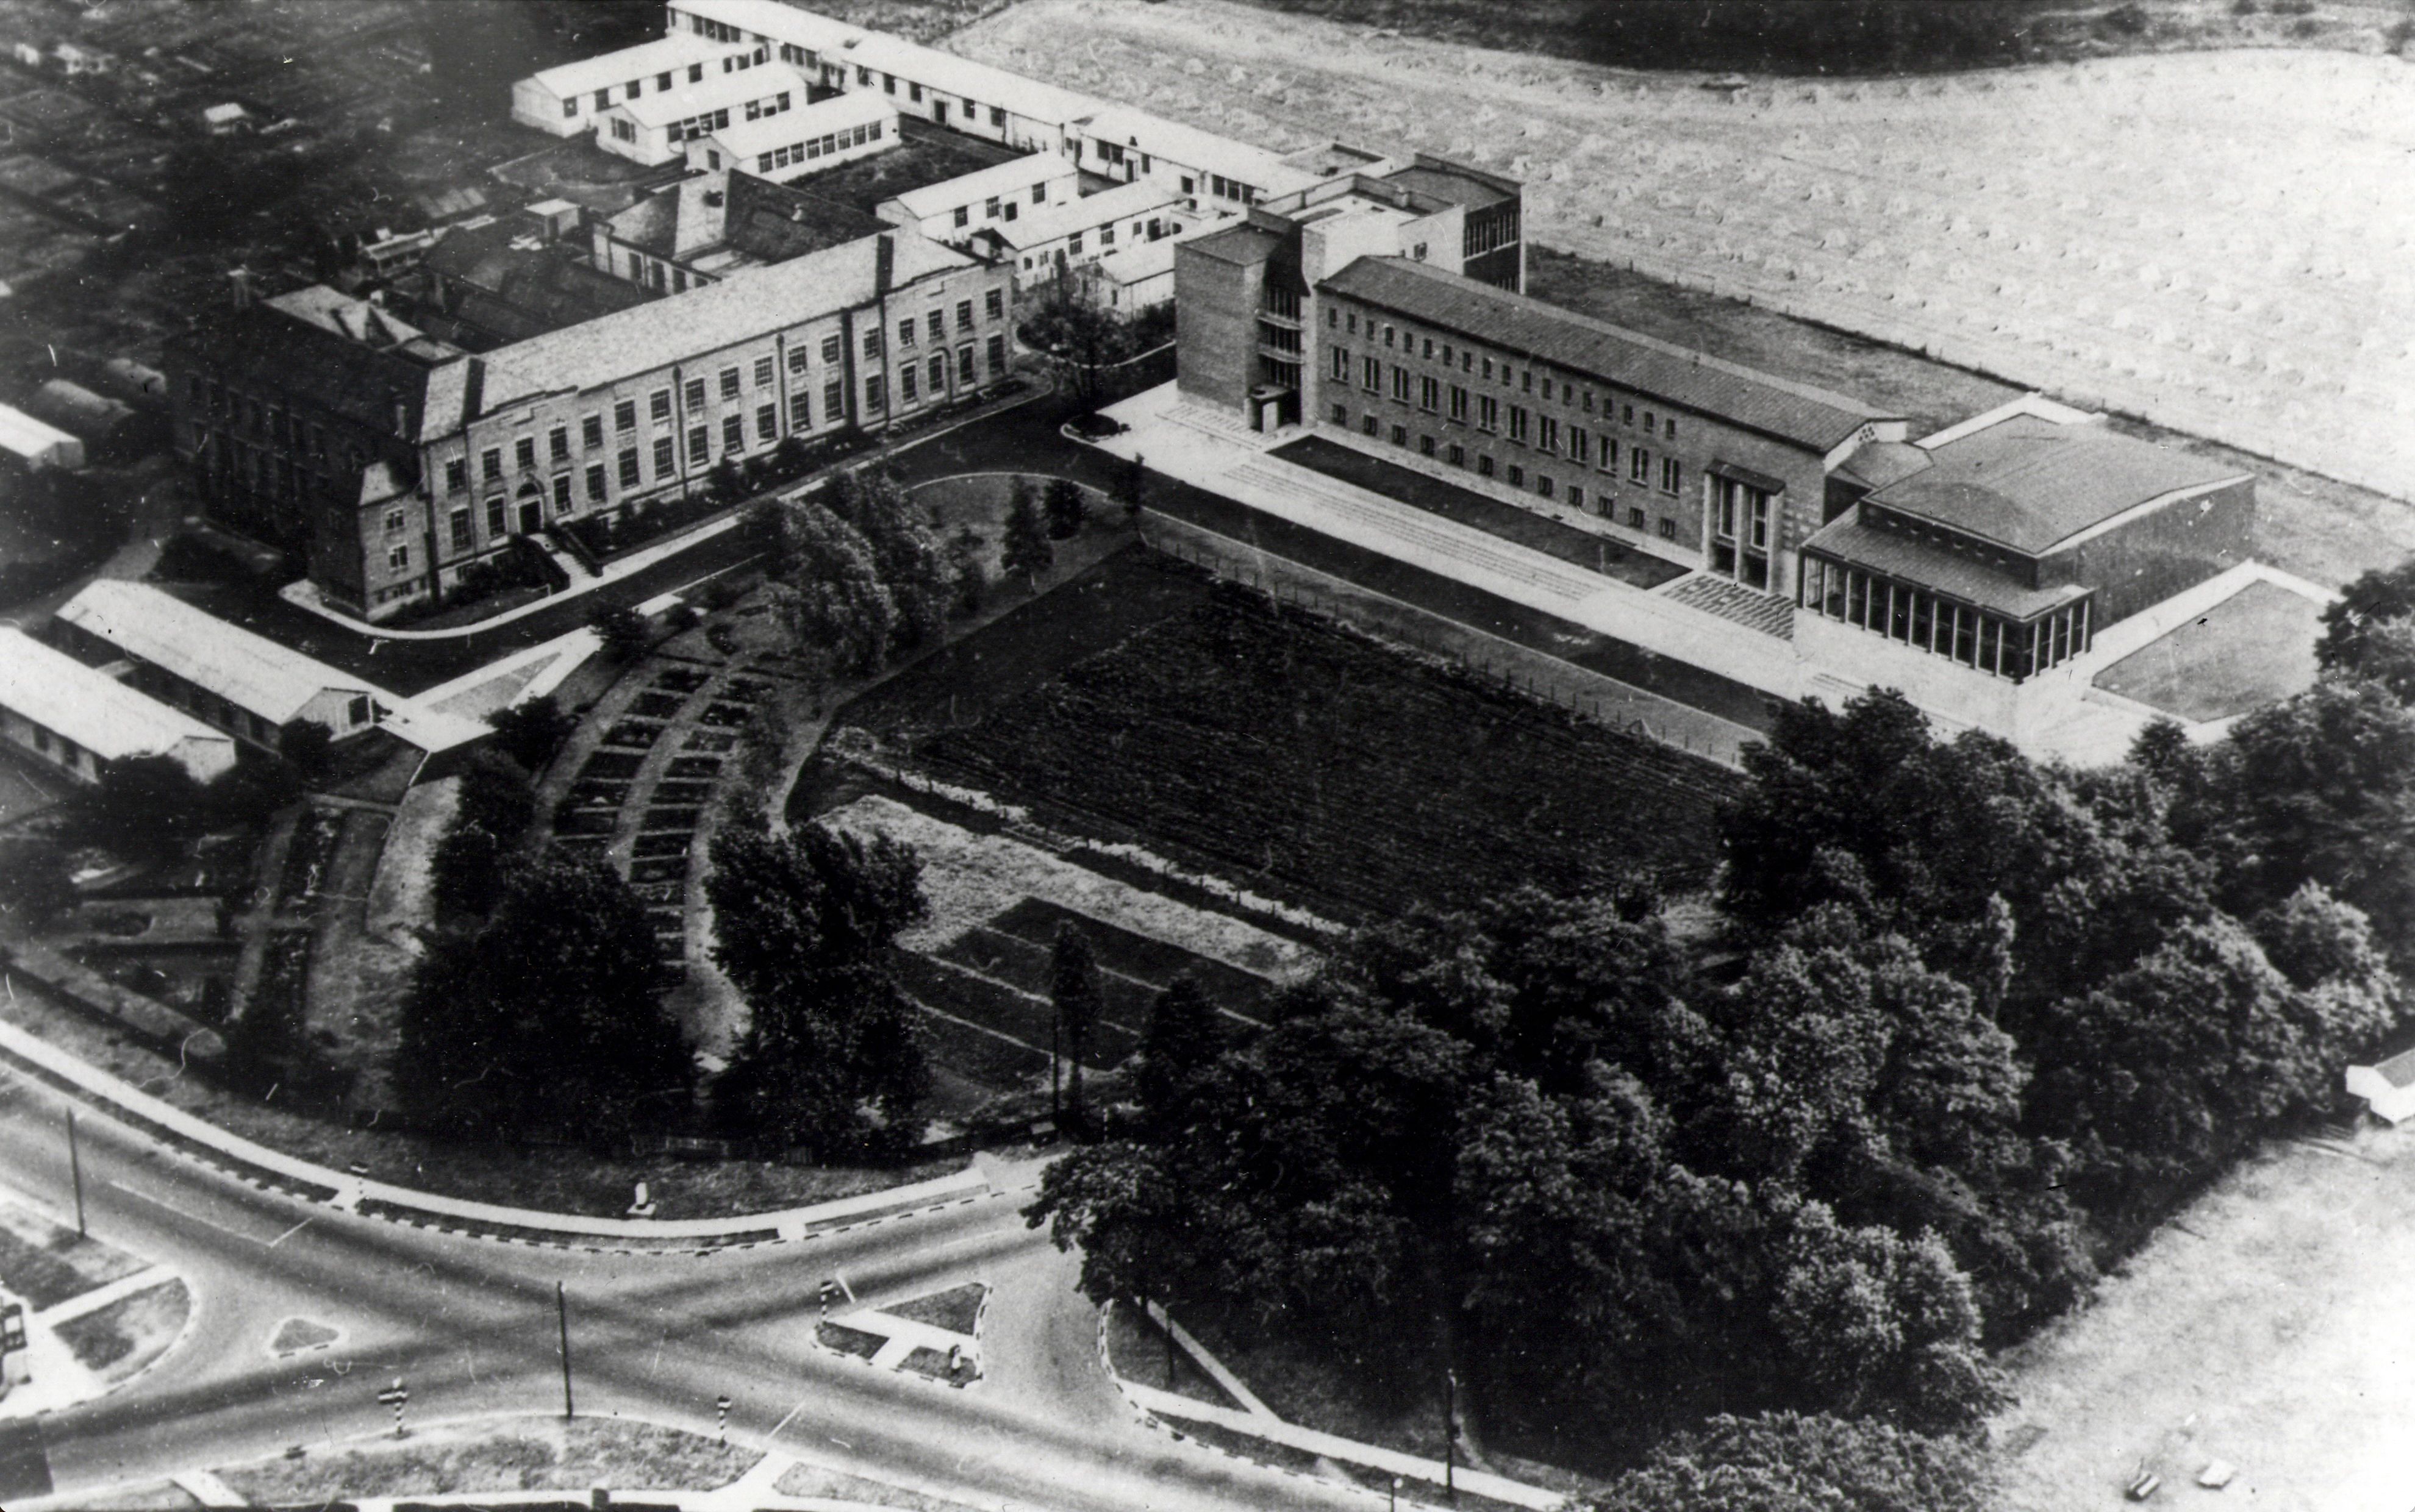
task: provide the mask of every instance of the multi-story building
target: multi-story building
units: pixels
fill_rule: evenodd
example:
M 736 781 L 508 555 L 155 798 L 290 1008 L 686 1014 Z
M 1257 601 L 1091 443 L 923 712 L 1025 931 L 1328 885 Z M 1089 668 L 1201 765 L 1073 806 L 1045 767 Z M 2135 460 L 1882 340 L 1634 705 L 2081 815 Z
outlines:
M 739 168 L 771 182 L 787 183 L 897 147 L 903 141 L 897 126 L 898 112 L 878 95 L 861 93 L 832 97 L 803 105 L 795 111 L 739 121 L 685 143 L 689 171 L 702 172 Z
M 657 292 L 674 294 L 881 232 L 890 223 L 848 205 L 737 170 L 726 169 L 692 175 L 647 195 L 622 212 L 592 222 L 590 255 L 594 270 Z
M 474 355 L 435 340 L 371 307 L 322 287 L 251 305 L 170 346 L 179 445 L 202 469 L 214 517 L 248 533 L 274 535 L 307 551 L 311 579 L 326 603 L 374 621 L 452 590 L 464 569 L 563 521 L 701 487 L 715 465 L 852 428 L 874 428 L 1000 382 L 1012 373 L 1012 273 L 893 228 Z
M 1182 342 L 1177 352 L 1183 392 L 1246 415 L 1257 429 L 1300 422 L 1320 283 L 1362 257 L 1401 257 L 1460 276 L 1474 271 L 1513 292 L 1522 286 L 1522 196 L 1516 182 L 1425 156 L 1396 162 L 1350 154 L 1351 166 L 1306 189 L 1257 204 L 1231 224 L 1177 243 L 1175 284 Z
M 1827 519 L 1830 473 L 1867 441 L 1900 441 L 1904 422 L 1850 397 L 1692 352 L 1413 259 L 1365 255 L 1318 282 L 1319 311 L 1311 323 L 1317 384 L 1314 421 L 1522 502 L 1545 502 L 1588 512 L 1615 537 L 1762 592 L 1792 594 L 1794 553 Z

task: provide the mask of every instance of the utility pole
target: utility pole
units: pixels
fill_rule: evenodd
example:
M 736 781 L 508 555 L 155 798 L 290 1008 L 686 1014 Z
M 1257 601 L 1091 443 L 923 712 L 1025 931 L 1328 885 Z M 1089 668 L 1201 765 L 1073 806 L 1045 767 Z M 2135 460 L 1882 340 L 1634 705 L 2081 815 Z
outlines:
M 67 1114 L 68 1139 L 77 1217 L 77 1229 L 79 1239 L 87 1236 L 85 1209 L 81 1176 L 80 1154 L 75 1112 L 70 1108 Z
M 728 1415 L 733 1403 L 732 1399 L 727 1393 L 716 1398 L 717 1418 L 716 1436 L 718 1442 L 727 1445 L 727 1430 Z
M 567 1328 L 565 1283 L 557 1280 L 557 1306 L 561 1355 L 564 1420 L 568 1421 L 574 1417 L 570 1344 Z
M 1051 1106 L 1052 1121 L 1061 1119 L 1059 1094 L 1059 1043 L 1062 1010 L 1052 1003 L 1051 1047 Z
M 1446 1492 L 1452 1505 L 1456 1506 L 1455 1474 L 1456 1414 L 1456 1379 L 1454 1370 L 1446 1370 L 1447 1397 L 1446 1401 L 1445 1444 Z

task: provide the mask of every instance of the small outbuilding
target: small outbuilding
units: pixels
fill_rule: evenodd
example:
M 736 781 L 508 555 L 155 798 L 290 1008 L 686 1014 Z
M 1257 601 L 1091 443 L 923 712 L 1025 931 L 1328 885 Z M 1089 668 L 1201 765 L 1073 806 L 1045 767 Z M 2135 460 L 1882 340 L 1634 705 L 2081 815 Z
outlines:
M 240 103 L 225 102 L 204 108 L 202 113 L 203 123 L 212 135 L 222 136 L 251 128 L 254 124 L 248 109 Z
M 2369 1066 L 2351 1066 L 2347 1070 L 2345 1081 L 2348 1093 L 2363 1099 L 2372 1114 L 2394 1125 L 2415 1115 L 2415 1051 L 2408 1051 Z
M 46 469 L 79 470 L 85 465 L 84 444 L 78 437 L 11 406 L 0 405 L 0 452 L 29 472 Z

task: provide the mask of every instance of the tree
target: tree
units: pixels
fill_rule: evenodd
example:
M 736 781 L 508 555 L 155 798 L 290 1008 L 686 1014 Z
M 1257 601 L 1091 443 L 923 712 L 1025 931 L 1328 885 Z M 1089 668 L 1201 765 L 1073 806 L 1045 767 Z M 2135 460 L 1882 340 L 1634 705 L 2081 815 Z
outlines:
M 106 762 L 97 783 L 76 789 L 66 801 L 68 831 L 77 843 L 94 846 L 132 861 L 156 861 L 170 855 L 202 828 L 208 815 L 208 793 L 179 762 L 169 756 L 143 756 Z
M 1038 576 L 1054 566 L 1054 550 L 1034 503 L 1028 479 L 1017 479 L 1004 527 L 1000 561 L 1006 572 L 1022 575 L 1030 588 L 1036 592 Z
M 278 750 L 279 756 L 291 765 L 302 784 L 315 784 L 325 776 L 329 767 L 333 735 L 327 725 L 312 720 L 295 720 L 280 727 Z
M 487 918 L 502 899 L 507 880 L 508 862 L 533 816 L 534 794 L 526 772 L 498 752 L 475 752 L 458 782 L 454 820 L 431 857 L 431 890 L 442 913 L 475 920 Z
M 407 1093 L 418 1108 L 473 1126 L 519 1124 L 614 1135 L 676 1121 L 689 1106 L 694 1067 L 677 1023 L 662 1005 L 666 981 L 643 904 L 616 874 L 601 864 L 551 852 L 509 870 L 494 914 L 480 925 L 442 936 L 422 961 L 403 1005 L 398 1070 Z
M 2320 617 L 2324 630 L 2317 645 L 2318 665 L 2328 672 L 2375 677 L 2375 660 L 2386 660 L 2394 670 L 2402 666 L 2403 637 L 2392 634 L 2415 620 L 2415 556 L 2392 566 L 2368 570 L 2347 585 Z
M 749 491 L 747 476 L 735 457 L 726 454 L 721 460 L 713 465 L 707 474 L 707 496 L 716 504 L 734 503 L 746 497 Z
M 1877 1419 L 1780 1413 L 1753 1417 L 1720 1416 L 1660 1445 L 1642 1467 L 1620 1475 L 1593 1505 L 1593 1512 L 1980 1512 L 1993 1505 L 1994 1475 L 1987 1447 L 1968 1438 L 1929 1436 Z
M 39 836 L 0 837 L 0 923 L 35 929 L 47 924 L 76 905 L 78 895 L 66 850 L 54 841 Z
M 853 525 L 818 502 L 799 500 L 786 507 L 781 517 L 788 568 L 772 596 L 774 610 L 798 647 L 826 655 L 832 672 L 840 677 L 866 677 L 878 669 L 891 648 L 899 613 L 896 597 L 883 577 L 873 545 Z
M 1784 1266 L 1771 1315 L 1795 1370 L 1848 1413 L 1880 1402 L 1897 1405 L 1917 1425 L 1936 1429 L 1965 1427 L 2001 1400 L 2003 1387 L 1979 1349 L 1980 1318 L 1970 1287 L 1942 1241 L 1931 1232 L 1908 1239 L 1882 1226 L 1846 1227 L 1823 1204 L 1808 1203 L 1794 1210 L 1783 1248 Z
M 1185 1115 L 1192 1088 L 1220 1055 L 1231 1039 L 1222 1014 L 1192 976 L 1178 976 L 1153 1001 L 1142 1040 L 1136 1088 L 1143 1113 L 1152 1125 L 1162 1131 L 1178 1127 Z
M 1128 516 L 1137 519 L 1147 502 L 1148 477 L 1144 457 L 1137 454 L 1118 467 L 1114 496 L 1125 506 Z
M 955 585 L 945 550 L 911 500 L 892 478 L 881 473 L 844 473 L 834 480 L 829 498 L 832 512 L 855 528 L 870 549 L 875 572 L 894 606 L 890 651 L 898 652 L 936 639 L 944 624 Z
M 627 663 L 643 655 L 651 649 L 652 637 L 648 621 L 635 609 L 624 606 L 598 604 L 588 616 L 587 626 L 597 634 L 607 655 L 616 662 Z
M 498 709 L 489 714 L 488 722 L 495 733 L 495 747 L 532 772 L 543 771 L 575 730 L 577 722 L 548 693 Z
M 987 570 L 982 556 L 985 542 L 968 525 L 949 540 L 948 552 L 952 582 L 952 606 L 956 615 L 968 617 L 978 613 L 985 602 L 989 586 Z
M 1057 540 L 1069 539 L 1078 534 L 1087 518 L 1088 505 L 1084 491 L 1079 485 L 1067 478 L 1056 477 L 1050 480 L 1044 491 L 1043 505 L 1047 536 Z
M 1059 926 L 1053 947 L 1050 993 L 1058 1037 L 1061 1037 L 1067 1067 L 1066 1113 L 1078 1124 L 1086 1115 L 1082 1064 L 1102 1005 L 1101 978 L 1089 938 L 1078 926 L 1069 921 Z
M 753 1134 L 820 1149 L 903 1147 L 920 1131 L 914 1114 L 928 1081 L 909 1004 L 897 986 L 888 956 L 894 936 L 925 915 L 919 863 L 910 849 L 884 838 L 866 841 L 810 824 L 785 838 L 750 826 L 726 829 L 714 839 L 706 891 L 715 913 L 716 960 L 746 998 L 751 1021 L 715 1090 L 716 1108 L 729 1124 Z

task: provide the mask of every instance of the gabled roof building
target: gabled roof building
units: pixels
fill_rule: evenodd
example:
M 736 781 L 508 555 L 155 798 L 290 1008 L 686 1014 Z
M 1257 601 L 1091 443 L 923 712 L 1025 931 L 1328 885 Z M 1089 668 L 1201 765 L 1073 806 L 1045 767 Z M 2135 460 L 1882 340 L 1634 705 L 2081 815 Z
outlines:
M 0 627 L 0 738 L 82 782 L 98 782 L 112 761 L 151 757 L 172 758 L 198 782 L 207 783 L 232 768 L 234 739 L 12 627 Z

